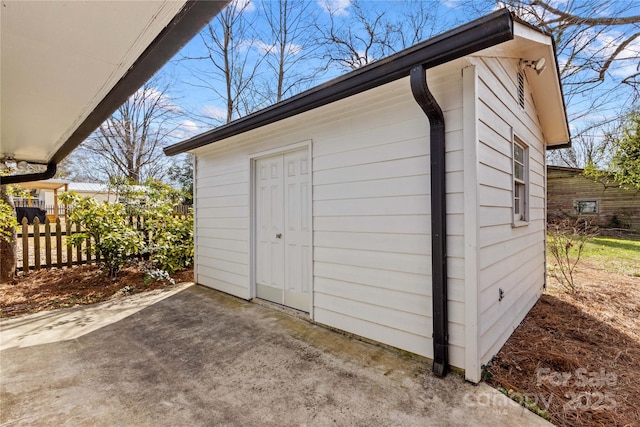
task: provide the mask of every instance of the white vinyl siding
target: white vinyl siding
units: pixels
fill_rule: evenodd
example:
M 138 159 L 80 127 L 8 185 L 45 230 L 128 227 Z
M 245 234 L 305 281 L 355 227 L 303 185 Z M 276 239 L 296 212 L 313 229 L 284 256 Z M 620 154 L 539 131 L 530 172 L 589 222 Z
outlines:
M 430 202 L 428 119 L 411 95 L 408 77 L 390 84 L 197 150 L 198 166 L 196 185 L 198 200 L 196 211 L 197 249 L 197 280 L 201 283 L 244 298 L 254 297 L 250 280 L 250 209 L 249 158 L 251 154 L 312 140 L 313 256 L 313 318 L 317 322 L 428 357 L 432 357 Z M 451 363 L 462 368 L 464 364 L 464 283 L 462 125 L 461 78 L 459 62 L 452 72 L 429 70 L 429 83 L 444 111 L 447 124 L 447 188 L 449 247 L 449 291 Z
M 199 283 L 248 299 L 255 297 L 252 262 L 251 162 L 256 157 L 308 144 L 312 160 L 313 273 L 311 318 L 317 322 L 427 357 L 433 357 L 432 328 L 429 121 L 412 97 L 408 77 L 389 84 L 196 150 L 196 279 Z M 471 369 L 468 379 L 479 380 L 480 364 L 490 360 L 537 300 L 544 284 L 544 223 L 545 213 L 544 140 L 530 93 L 525 92 L 525 110 L 518 106 L 517 60 L 473 57 L 428 70 L 429 86 L 444 112 L 446 125 L 447 234 L 450 362 L 452 366 Z M 528 151 L 528 226 L 513 228 L 513 166 L 512 137 L 515 133 L 526 143 Z M 465 308 L 467 298 L 474 306 Z M 504 291 L 504 298 L 499 302 L 500 290 Z
M 337 121 L 335 125 L 344 130 L 326 141 L 314 140 L 315 319 L 320 322 L 432 358 L 431 284 L 430 280 L 431 266 L 428 121 L 412 98 L 407 78 L 390 85 L 378 102 L 369 102 L 367 115 L 353 115 Z M 430 80 L 430 86 L 441 103 L 447 122 L 447 154 L 450 263 L 450 324 L 451 360 L 457 366 L 464 365 L 464 306 L 462 220 L 462 192 L 461 81 L 459 72 Z
M 526 92 L 524 111 L 518 104 L 517 93 L 517 60 L 484 58 L 476 60 L 479 72 L 478 85 L 478 130 L 479 136 L 478 159 L 479 210 L 478 215 L 479 273 L 478 310 L 480 314 L 479 333 L 480 361 L 485 364 L 497 352 L 540 296 L 544 282 L 544 232 L 545 228 L 544 199 L 545 194 L 543 137 L 530 93 Z M 512 227 L 514 195 L 513 189 L 512 134 L 519 135 L 528 145 L 528 220 L 528 227 Z M 499 301 L 500 289 L 504 290 L 504 299 Z
M 196 256 L 195 261 L 195 279 L 198 283 L 244 298 L 248 298 L 249 259 L 247 250 L 249 242 L 249 206 L 248 202 L 249 174 L 244 162 L 231 152 L 214 157 L 197 156 L 195 162 L 195 214 Z

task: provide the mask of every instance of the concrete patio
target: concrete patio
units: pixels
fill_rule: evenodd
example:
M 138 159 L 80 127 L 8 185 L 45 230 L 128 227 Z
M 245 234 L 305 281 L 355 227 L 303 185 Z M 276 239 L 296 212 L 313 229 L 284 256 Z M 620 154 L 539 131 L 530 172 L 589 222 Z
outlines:
M 0 423 L 4 426 L 33 425 L 152 426 L 251 426 L 255 425 L 278 426 L 330 425 L 393 426 L 534 426 L 550 425 L 484 384 L 476 386 L 466 383 L 457 374 L 438 379 L 432 376 L 425 361 L 409 357 L 341 335 L 271 308 L 246 302 L 200 286 L 185 284 L 168 290 L 152 292 L 92 306 L 43 313 L 0 321 L 0 406 Z

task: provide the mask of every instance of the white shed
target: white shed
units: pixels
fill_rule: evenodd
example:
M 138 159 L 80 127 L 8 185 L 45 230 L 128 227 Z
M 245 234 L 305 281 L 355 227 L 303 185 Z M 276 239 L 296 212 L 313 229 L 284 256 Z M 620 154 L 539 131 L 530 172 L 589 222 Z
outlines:
M 167 148 L 166 153 L 194 152 L 196 282 L 245 299 L 261 298 L 306 313 L 312 321 L 432 359 L 434 372 L 442 376 L 451 365 L 464 371 L 468 381 L 480 381 L 481 366 L 494 356 L 539 297 L 545 284 L 545 149 L 569 145 L 569 133 L 552 38 L 501 10 L 241 119 Z

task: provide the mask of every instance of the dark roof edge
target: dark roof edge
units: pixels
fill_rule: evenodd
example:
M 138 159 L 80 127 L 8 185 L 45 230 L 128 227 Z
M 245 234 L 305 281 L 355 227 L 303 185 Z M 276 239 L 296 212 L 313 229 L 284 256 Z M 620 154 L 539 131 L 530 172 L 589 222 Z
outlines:
M 585 171 L 584 170 L 583 168 L 578 168 L 565 166 L 551 165 L 546 165 L 547 169 L 560 170 L 577 172 L 581 173 Z
M 572 147 L 572 143 L 570 139 L 568 142 L 562 144 L 552 145 L 548 145 L 546 146 L 546 150 L 549 151 L 561 149 L 570 148 Z M 570 132 L 570 128 L 568 127 L 569 132 Z
M 181 10 L 159 34 L 106 96 L 59 148 L 53 155 L 49 162 L 59 163 L 79 145 L 140 87 L 188 42 L 197 34 L 199 30 L 224 8 L 228 1 L 212 0 L 188 0 Z
M 207 145 L 296 115 L 351 96 L 396 80 L 408 76 L 412 67 L 422 65 L 426 68 L 431 68 L 512 39 L 514 35 L 512 14 L 506 9 L 501 9 L 376 62 L 308 90 L 279 103 L 171 146 L 164 148 L 165 155 L 175 155 Z

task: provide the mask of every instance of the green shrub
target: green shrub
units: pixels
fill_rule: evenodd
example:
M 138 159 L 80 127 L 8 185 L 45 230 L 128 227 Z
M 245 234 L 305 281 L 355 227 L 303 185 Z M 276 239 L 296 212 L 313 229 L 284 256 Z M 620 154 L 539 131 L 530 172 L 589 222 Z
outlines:
M 120 194 L 136 194 L 128 199 L 133 203 L 101 203 L 90 197 L 81 197 L 73 193 L 62 193 L 61 200 L 70 207 L 70 221 L 80 225 L 84 232 L 73 234 L 69 240 L 70 244 L 78 244 L 89 238 L 93 238 L 111 276 L 115 276 L 128 257 L 148 255 L 150 264 L 154 268 L 171 273 L 192 266 L 194 253 L 193 236 L 193 216 L 191 211 L 181 216 L 174 216 L 174 206 L 181 200 L 181 193 L 167 185 L 156 182 L 147 182 L 142 189 L 129 184 L 120 184 L 119 189 Z M 132 216 L 138 218 L 142 227 L 138 229 L 127 221 Z
M 73 192 L 61 193 L 60 200 L 69 206 L 69 220 L 74 224 L 79 224 L 83 232 L 75 233 L 68 237 L 67 244 L 76 246 L 93 237 L 95 247 L 102 257 L 106 269 L 111 277 L 115 277 L 130 255 L 139 253 L 144 247 L 145 243 L 140 234 L 128 224 L 126 212 L 124 205 L 116 203 L 99 202 L 91 197 L 81 197 Z
M 9 204 L 2 200 L 0 200 L 0 239 L 4 240 L 7 242 L 11 242 L 13 235 L 13 231 L 18 225 L 15 215 L 12 208 Z
M 145 197 L 136 208 L 135 214 L 141 217 L 148 239 L 146 251 L 149 255 L 151 263 L 154 267 L 171 273 L 191 266 L 193 262 L 194 251 L 193 238 L 193 216 L 191 210 L 183 216 L 174 216 L 174 206 L 179 203 L 182 198 L 181 192 L 165 184 L 149 180 L 145 185 Z

